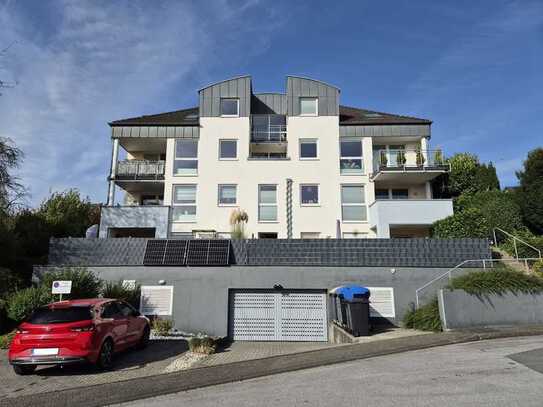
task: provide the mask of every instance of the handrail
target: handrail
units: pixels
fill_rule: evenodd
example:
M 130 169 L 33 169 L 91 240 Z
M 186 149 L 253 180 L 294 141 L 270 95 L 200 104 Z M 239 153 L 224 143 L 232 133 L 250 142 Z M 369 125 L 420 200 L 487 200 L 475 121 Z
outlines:
M 448 275 L 449 281 L 452 277 L 452 273 L 463 266 L 468 263 L 475 262 L 482 263 L 483 269 L 487 269 L 487 263 L 493 264 L 495 262 L 505 262 L 509 261 L 513 262 L 518 262 L 523 261 L 527 270 L 529 270 L 528 265 L 528 261 L 536 261 L 541 259 L 539 258 L 523 258 L 519 259 L 477 259 L 465 260 L 460 263 L 452 268 L 448 270 L 444 273 L 436 277 L 417 289 L 415 293 L 416 298 L 416 309 L 418 309 L 420 305 L 419 296 L 420 292 L 432 284 Z
M 515 251 L 515 257 L 518 261 L 519 259 L 517 246 L 516 242 L 517 240 L 526 246 L 534 250 L 538 253 L 539 259 L 542 259 L 542 254 L 541 250 L 528 243 L 525 241 L 498 227 L 493 228 L 494 245 L 495 244 L 497 248 L 498 246 L 496 231 L 498 231 L 513 239 L 513 243 Z

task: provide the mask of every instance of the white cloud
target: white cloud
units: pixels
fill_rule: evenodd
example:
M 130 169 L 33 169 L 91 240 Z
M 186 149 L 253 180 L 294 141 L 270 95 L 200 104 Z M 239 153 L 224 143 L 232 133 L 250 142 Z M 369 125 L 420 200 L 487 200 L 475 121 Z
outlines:
M 257 2 L 249 1 L 236 4 L 221 1 L 208 9 L 228 10 L 228 14 L 209 15 L 194 8 L 189 3 L 173 2 L 96 2 L 65 1 L 56 3 L 59 22 L 43 21 L 47 36 L 40 36 L 32 29 L 28 14 L 8 3 L 0 10 L 0 24 L 3 33 L 2 42 L 18 41 L 5 62 L 5 71 L 20 83 L 0 98 L 0 136 L 12 138 L 26 155 L 20 174 L 24 183 L 29 186 L 34 204 L 43 199 L 49 191 L 76 187 L 96 201 L 105 200 L 106 178 L 110 158 L 109 121 L 137 114 L 159 112 L 166 108 L 181 108 L 196 101 L 196 78 L 205 78 L 208 69 L 229 63 L 216 58 L 224 51 L 219 49 L 221 29 L 234 26 L 237 34 L 229 39 L 240 46 L 227 49 L 234 59 L 243 53 L 242 40 L 253 27 L 241 23 Z M 268 42 L 273 30 L 259 30 L 261 41 Z

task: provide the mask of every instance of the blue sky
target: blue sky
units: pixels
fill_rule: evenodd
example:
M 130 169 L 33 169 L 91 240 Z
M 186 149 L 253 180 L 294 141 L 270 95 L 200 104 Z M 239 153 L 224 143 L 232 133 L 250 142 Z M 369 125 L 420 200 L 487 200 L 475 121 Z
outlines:
M 528 151 L 543 144 L 543 1 L 344 1 L 152 1 L 0 1 L 0 49 L 15 42 L 0 63 L 0 78 L 18 82 L 18 86 L 4 91 L 0 99 L 0 136 L 12 138 L 27 154 L 19 175 L 30 190 L 29 204 L 38 204 L 51 191 L 75 187 L 94 201 L 104 201 L 111 148 L 107 121 L 177 109 L 196 105 L 198 88 L 214 81 L 241 74 L 252 74 L 255 91 L 283 91 L 286 74 L 299 74 L 324 80 L 341 87 L 341 104 L 433 119 L 432 147 L 442 147 L 447 154 L 468 151 L 496 164 L 502 185 L 516 184 L 515 169 L 519 169 Z

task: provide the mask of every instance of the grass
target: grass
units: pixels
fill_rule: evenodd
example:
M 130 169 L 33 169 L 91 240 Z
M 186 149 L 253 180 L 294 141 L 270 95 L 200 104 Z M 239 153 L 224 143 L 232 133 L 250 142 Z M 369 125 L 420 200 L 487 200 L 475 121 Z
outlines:
M 8 349 L 10 344 L 12 340 L 15 335 L 15 330 L 13 330 L 13 331 L 0 336 L 0 349 Z
M 463 290 L 469 294 L 478 296 L 491 295 L 503 295 L 507 293 L 520 294 L 538 294 L 543 292 L 543 278 L 536 275 L 530 275 L 507 268 L 488 271 L 475 271 L 453 278 L 444 289 L 457 290 Z M 420 307 L 416 310 L 411 310 L 406 313 L 403 320 L 405 327 L 427 331 L 442 331 L 437 298 L 436 296 L 432 301 Z

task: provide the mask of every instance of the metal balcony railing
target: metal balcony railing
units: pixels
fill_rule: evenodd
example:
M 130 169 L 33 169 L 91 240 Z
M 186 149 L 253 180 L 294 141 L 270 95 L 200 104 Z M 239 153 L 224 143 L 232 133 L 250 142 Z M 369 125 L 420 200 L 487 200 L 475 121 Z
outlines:
M 251 142 L 258 143 L 279 143 L 287 141 L 287 132 L 286 125 L 270 125 L 266 127 L 253 127 L 251 131 Z
M 146 180 L 153 179 L 160 180 L 164 179 L 165 167 L 165 161 L 133 160 L 124 160 L 117 163 L 116 173 L 115 175 L 116 179 L 123 179 Z
M 434 150 L 378 150 L 374 151 L 374 160 L 375 170 L 398 169 L 441 169 L 448 170 L 450 169 L 450 165 L 444 158 L 442 150 L 438 149 Z

